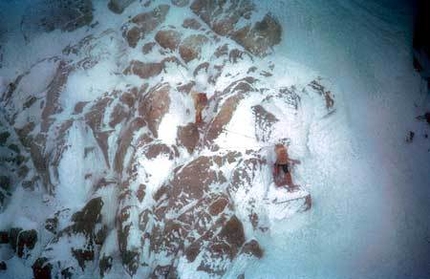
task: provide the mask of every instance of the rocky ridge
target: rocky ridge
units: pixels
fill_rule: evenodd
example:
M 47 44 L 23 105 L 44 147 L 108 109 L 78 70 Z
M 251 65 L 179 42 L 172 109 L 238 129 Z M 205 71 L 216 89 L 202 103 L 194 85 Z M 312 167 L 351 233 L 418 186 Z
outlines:
M 5 119 L 0 131 L 1 155 L 5 162 L 1 167 L 11 176 L 1 176 L 0 203 L 4 211 L 16 187 L 23 187 L 29 192 L 43 192 L 49 195 L 46 201 L 49 213 L 43 226 L 32 230 L 11 227 L 1 232 L 6 243 L 17 243 L 15 255 L 32 261 L 34 278 L 64 277 L 74 278 L 95 270 L 100 277 L 115 278 L 116 272 L 144 278 L 178 278 L 186 272 L 194 272 L 200 276 L 219 277 L 224 276 L 238 259 L 248 262 L 264 256 L 264 248 L 258 243 L 258 235 L 271 229 L 270 212 L 281 212 L 281 218 L 311 209 L 311 195 L 304 190 L 293 202 L 279 203 L 266 199 L 271 179 L 271 160 L 260 146 L 268 146 L 275 141 L 289 142 L 289 137 L 280 139 L 275 131 L 287 124 L 301 122 L 303 101 L 324 107 L 322 118 L 334 112 L 334 97 L 318 78 L 301 87 L 287 86 L 273 89 L 270 80 L 277 66 L 270 59 L 271 48 L 282 40 L 282 29 L 270 13 L 255 21 L 253 15 L 255 8 L 251 1 L 174 1 L 170 4 L 134 3 L 140 9 L 120 28 L 89 36 L 63 50 L 63 54 L 42 60 L 10 82 L 1 96 Z M 119 57 L 115 74 L 122 81 L 114 88 L 92 97 L 70 99 L 72 80 L 81 73 L 95 71 L 112 56 Z M 234 135 L 230 128 L 246 110 L 253 122 L 253 137 L 263 145 L 256 147 L 229 147 L 224 144 L 228 138 Z M 209 105 L 204 114 L 204 125 L 194 125 L 194 108 L 190 97 L 192 88 L 205 88 L 209 96 Z M 82 189 L 83 204 L 57 204 L 65 188 Z M 166 24 L 172 9 L 185 9 L 195 15 L 184 20 L 180 27 Z M 121 46 L 100 55 L 100 47 L 109 41 Z M 79 165 L 67 174 L 71 160 Z M 124 1 L 124 10 L 133 1 Z

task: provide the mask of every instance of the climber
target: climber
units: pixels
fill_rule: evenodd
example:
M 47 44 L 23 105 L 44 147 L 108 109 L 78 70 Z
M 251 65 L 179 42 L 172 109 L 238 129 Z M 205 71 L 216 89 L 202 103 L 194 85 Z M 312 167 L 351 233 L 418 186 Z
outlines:
M 196 92 L 198 91 L 192 91 L 191 94 L 194 102 L 195 112 L 195 124 L 199 125 L 200 124 L 201 124 L 203 120 L 202 117 L 202 113 L 203 109 L 207 106 L 208 102 L 207 95 L 206 93 Z
M 291 165 L 300 164 L 300 160 L 289 159 L 287 149 L 283 144 L 276 144 L 275 147 L 276 161 L 274 165 L 274 172 L 273 172 L 275 184 L 279 187 L 284 187 L 291 191 L 298 188 L 298 185 L 293 184 L 290 167 Z

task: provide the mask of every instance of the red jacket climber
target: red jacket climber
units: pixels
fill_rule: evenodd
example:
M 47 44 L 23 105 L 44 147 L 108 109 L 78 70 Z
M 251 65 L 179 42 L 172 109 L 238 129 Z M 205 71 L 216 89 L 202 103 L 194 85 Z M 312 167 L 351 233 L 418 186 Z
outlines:
M 288 155 L 287 148 L 282 144 L 276 144 L 275 149 L 276 157 L 276 161 L 274 165 L 274 179 L 275 183 L 278 187 L 282 187 L 288 186 L 289 190 L 292 190 L 298 187 L 298 185 L 293 184 L 291 175 L 290 166 L 296 164 L 300 164 L 299 160 L 290 159 Z
M 201 124 L 203 120 L 202 119 L 202 113 L 203 109 L 207 106 L 208 102 L 207 95 L 206 93 L 200 93 L 192 91 L 192 97 L 194 102 L 195 112 L 195 123 L 197 124 Z

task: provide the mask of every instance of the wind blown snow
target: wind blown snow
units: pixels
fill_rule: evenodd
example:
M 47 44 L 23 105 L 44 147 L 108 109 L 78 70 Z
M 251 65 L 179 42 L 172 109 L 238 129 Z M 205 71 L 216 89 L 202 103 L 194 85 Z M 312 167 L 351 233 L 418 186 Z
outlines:
M 284 103 L 266 102 L 265 109 L 283 117 L 275 124 L 270 138 L 281 140 L 289 138 L 290 156 L 302 162 L 294 168 L 294 180 L 312 194 L 312 210 L 302 214 L 292 215 L 288 206 L 281 211 L 268 203 L 286 195 L 283 189 L 268 189 L 272 182 L 271 168 L 267 168 L 263 177 L 254 178 L 257 186 L 252 193 L 237 192 L 234 201 L 256 199 L 259 211 L 271 228 L 269 233 L 259 233 L 255 236 L 265 249 L 265 257 L 246 266 L 245 278 L 426 278 L 430 276 L 430 171 L 429 141 L 418 141 L 413 145 L 406 145 L 403 138 L 411 128 L 428 134 L 429 129 L 416 122 L 415 117 L 423 113 L 419 108 L 428 106 L 429 98 L 423 90 L 419 75 L 413 72 L 410 52 L 412 9 L 402 1 L 306 0 L 255 1 L 259 14 L 272 13 L 284 28 L 283 39 L 268 59 L 242 60 L 233 71 L 237 76 L 222 75 L 215 85 L 207 85 L 205 73 L 196 76 L 196 89 L 207 92 L 209 98 L 246 73 L 250 66 L 255 65 L 261 70 L 274 66 L 276 74 L 260 82 L 275 89 L 296 86 L 301 94 L 303 108 L 296 110 Z M 67 146 L 58 168 L 58 185 L 55 200 L 41 194 L 36 201 L 18 187 L 7 210 L 0 213 L 0 229 L 13 225 L 31 229 L 38 227 L 37 215 L 44 216 L 48 207 L 54 203 L 70 210 L 80 208 L 92 197 L 102 196 L 113 197 L 103 208 L 102 216 L 113 211 L 117 190 L 110 186 L 91 192 L 90 183 L 102 178 L 115 179 L 102 171 L 105 163 L 101 150 L 90 150 L 82 163 L 75 160 L 82 147 L 97 145 L 95 135 L 77 122 L 73 123 L 67 139 L 75 145 Z M 123 25 L 123 18 L 114 17 L 104 4 L 94 1 L 94 16 L 100 23 L 92 30 L 79 29 L 71 33 L 56 31 L 36 36 L 31 47 L 27 46 L 18 31 L 11 27 L 20 19 L 19 1 L 7 1 L 0 4 L 0 14 L 7 16 L 2 10 L 15 9 L 8 22 L 0 18 L 0 43 L 0 54 L 4 54 L 0 69 L 0 92 L 4 91 L 18 71 L 31 68 L 39 59 L 60 54 L 62 50 L 92 32 L 99 34 L 103 27 Z M 106 92 L 142 83 L 137 77 L 118 77 L 117 72 L 124 57 L 110 57 L 110 53 L 121 48 L 120 39 L 106 32 L 97 47 L 88 51 L 100 63 L 89 70 L 81 69 L 72 73 L 61 97 L 65 115 L 72 114 L 76 103 L 94 100 Z M 261 103 L 266 95 L 254 91 L 252 96 L 240 103 L 232 119 L 215 142 L 223 150 L 251 150 L 262 153 L 271 166 L 274 161 L 273 142 L 262 142 L 256 138 L 252 107 Z M 170 109 L 159 124 L 159 141 L 169 145 L 175 144 L 179 127 L 194 121 L 194 105 L 190 99 L 178 94 L 172 97 Z M 177 166 L 175 161 L 163 155 L 148 161 L 142 157 L 137 172 L 141 183 L 148 185 L 146 196 L 140 206 L 151 203 L 150 198 Z M 22 90 L 42 92 L 52 74 L 52 60 L 37 64 L 37 73 L 25 77 Z M 305 85 L 319 77 L 336 98 L 336 109 L 328 118 L 326 108 Z M 175 83 L 194 78 L 185 68 L 167 62 L 162 80 Z M 27 278 L 32 274 L 20 268 L 21 263 L 8 253 L 0 252 L 0 261 L 8 260 L 9 267 L 5 274 L 14 278 Z M 114 254 L 118 244 L 117 231 L 109 231 L 101 254 Z M 223 278 L 236 278 L 246 265 L 239 256 Z M 173 9 L 165 24 L 179 26 L 187 15 Z M 207 275 L 187 271 L 188 262 L 181 260 L 178 264 L 184 278 L 196 278 Z M 124 56 L 141 58 L 145 62 L 159 57 L 142 54 L 140 49 Z M 50 252 L 63 261 L 71 257 L 66 250 L 54 250 Z M 77 236 L 61 246 L 82 245 L 83 240 Z M 110 277 L 129 276 L 113 265 Z M 246 203 L 238 202 L 237 214 L 246 216 Z M 141 245 L 138 231 L 128 245 Z M 19 115 L 18 122 L 24 126 L 30 115 Z M 89 168 L 93 177 L 78 181 L 77 177 L 83 177 Z M 30 257 L 24 264 L 27 271 L 35 259 Z M 136 2 L 120 16 L 128 17 Z M 60 216 L 60 220 L 70 219 L 69 212 Z M 203 49 L 202 55 L 210 56 L 214 52 Z M 104 222 L 115 223 L 114 215 Z M 289 197 L 301 196 L 304 192 L 297 192 Z M 32 83 L 38 84 L 41 88 L 32 88 Z M 129 217 L 138 221 L 140 215 Z M 232 170 L 225 164 L 226 173 Z

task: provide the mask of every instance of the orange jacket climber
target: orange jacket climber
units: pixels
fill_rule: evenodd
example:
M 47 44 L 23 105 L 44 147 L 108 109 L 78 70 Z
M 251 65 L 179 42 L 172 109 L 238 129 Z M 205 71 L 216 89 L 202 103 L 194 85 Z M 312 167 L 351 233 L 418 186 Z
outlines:
M 275 149 L 276 157 L 276 161 L 274 165 L 274 178 L 275 184 L 279 187 L 283 186 L 287 186 L 291 190 L 298 187 L 298 185 L 293 184 L 292 178 L 291 176 L 290 165 L 301 164 L 299 160 L 290 159 L 288 155 L 287 148 L 282 144 L 276 144 Z

